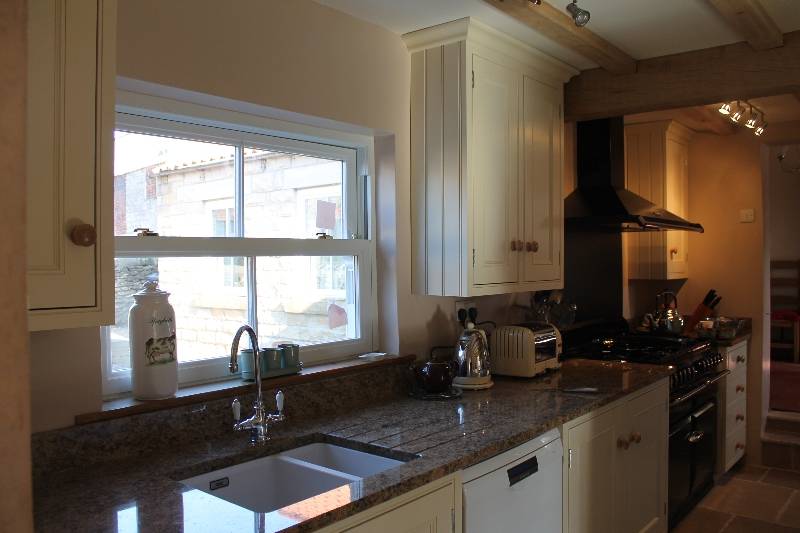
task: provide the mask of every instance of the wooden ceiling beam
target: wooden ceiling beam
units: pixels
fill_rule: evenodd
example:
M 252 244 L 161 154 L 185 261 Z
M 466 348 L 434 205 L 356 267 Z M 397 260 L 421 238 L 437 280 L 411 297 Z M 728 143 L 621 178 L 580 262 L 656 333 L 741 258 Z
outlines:
M 611 73 L 631 73 L 636 71 L 636 60 L 615 46 L 584 27 L 577 27 L 572 18 L 564 11 L 544 2 L 537 6 L 526 0 L 483 0 L 521 22 L 560 45 L 565 47 L 598 64 L 602 68 Z
M 642 112 L 710 104 L 738 99 L 745 99 L 782 94 L 800 93 L 800 30 L 784 34 L 784 46 L 758 52 L 745 42 L 638 61 L 637 73 L 614 75 L 602 69 L 585 70 L 565 85 L 565 113 L 568 119 L 576 120 L 617 116 Z
M 763 50 L 783 46 L 783 33 L 763 6 L 759 0 L 708 0 L 720 15 L 756 50 Z
M 729 135 L 734 134 L 738 131 L 736 126 L 724 115 L 721 114 L 716 110 L 706 106 L 694 106 L 696 107 L 684 108 L 681 112 L 688 122 L 689 121 L 697 125 L 690 127 L 699 131 L 706 130 L 721 135 Z

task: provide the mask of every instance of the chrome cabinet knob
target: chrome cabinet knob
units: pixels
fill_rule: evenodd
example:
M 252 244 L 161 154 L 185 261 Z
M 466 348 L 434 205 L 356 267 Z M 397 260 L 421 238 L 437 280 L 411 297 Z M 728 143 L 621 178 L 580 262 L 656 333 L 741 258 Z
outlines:
M 737 385 L 736 388 L 736 392 L 743 392 L 745 391 L 745 387 L 742 385 Z
M 736 361 L 739 363 L 743 363 L 746 361 L 745 357 L 740 355 L 736 357 Z
M 735 418 L 737 422 L 738 421 L 744 421 L 745 418 L 743 414 L 737 414 Z

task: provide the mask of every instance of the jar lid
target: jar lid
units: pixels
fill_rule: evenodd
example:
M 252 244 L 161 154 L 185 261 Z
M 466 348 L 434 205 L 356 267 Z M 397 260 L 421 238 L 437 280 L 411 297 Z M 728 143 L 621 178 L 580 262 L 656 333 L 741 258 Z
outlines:
M 147 280 L 143 285 L 141 290 L 132 296 L 169 296 L 169 293 L 158 288 L 158 281 L 152 280 Z

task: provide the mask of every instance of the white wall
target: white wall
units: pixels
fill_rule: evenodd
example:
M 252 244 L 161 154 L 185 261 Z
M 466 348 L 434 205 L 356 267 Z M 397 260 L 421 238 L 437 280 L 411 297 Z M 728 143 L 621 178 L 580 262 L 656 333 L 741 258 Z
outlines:
M 118 75 L 366 127 L 385 135 L 377 142 L 379 304 L 382 348 L 393 352 L 425 354 L 431 345 L 455 343 L 456 332 L 452 299 L 411 295 L 410 271 L 410 194 L 409 167 L 410 57 L 398 35 L 308 0 L 239 0 L 234 6 L 220 0 L 119 0 Z M 75 413 L 99 409 L 102 401 L 94 388 L 79 392 L 81 386 L 100 379 L 100 352 L 83 348 L 95 344 L 96 331 L 33 333 L 34 389 L 45 390 L 45 384 L 61 380 L 64 395 L 73 389 L 81 399 L 69 405 L 51 401 L 47 409 L 34 405 L 33 418 L 34 431 L 72 424 Z M 511 296 L 477 298 L 482 317 L 502 320 Z M 61 347 L 56 352 L 74 364 L 66 368 L 46 364 L 50 348 Z
M 796 165 L 800 159 L 800 144 L 774 146 L 770 147 L 769 154 L 770 171 L 769 190 L 770 214 L 769 212 L 770 250 L 771 259 L 778 260 L 795 260 L 800 259 L 800 240 L 798 233 L 800 226 L 800 174 L 787 172 L 782 169 L 777 159 L 778 153 L 788 152 L 786 163 L 792 162 Z

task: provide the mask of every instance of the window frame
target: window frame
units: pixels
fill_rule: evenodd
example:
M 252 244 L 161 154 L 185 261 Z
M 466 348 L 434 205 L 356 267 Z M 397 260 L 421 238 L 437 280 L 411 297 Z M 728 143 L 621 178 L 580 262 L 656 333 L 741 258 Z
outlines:
M 355 258 L 355 300 L 359 309 L 357 327 L 358 338 L 304 347 L 302 358 L 306 366 L 347 359 L 358 354 L 374 350 L 377 340 L 377 300 L 376 245 L 373 234 L 375 200 L 373 182 L 373 137 L 283 121 L 264 116 L 125 91 L 118 91 L 117 117 L 116 129 L 141 133 L 215 142 L 237 147 L 236 167 L 242 166 L 244 147 L 301 154 L 344 162 L 342 210 L 348 239 L 326 239 L 260 238 L 244 237 L 244 178 L 240 182 L 241 169 L 235 173 L 236 237 L 156 237 L 114 236 L 116 257 L 244 257 L 248 297 L 248 322 L 256 324 L 255 266 L 249 258 L 263 256 L 349 256 Z M 216 358 L 178 364 L 179 386 L 187 386 L 204 382 L 237 379 L 227 373 L 228 354 Z M 131 391 L 131 372 L 113 372 L 111 368 L 110 326 L 101 329 L 103 388 L 105 397 Z

